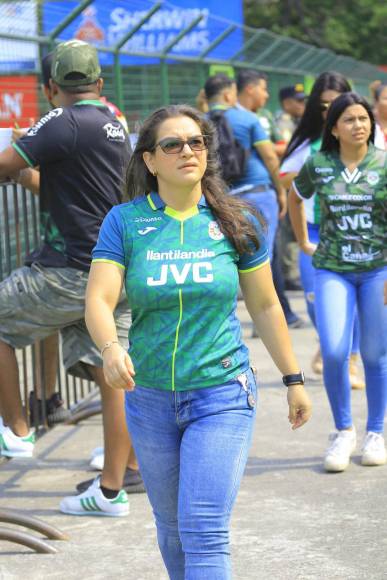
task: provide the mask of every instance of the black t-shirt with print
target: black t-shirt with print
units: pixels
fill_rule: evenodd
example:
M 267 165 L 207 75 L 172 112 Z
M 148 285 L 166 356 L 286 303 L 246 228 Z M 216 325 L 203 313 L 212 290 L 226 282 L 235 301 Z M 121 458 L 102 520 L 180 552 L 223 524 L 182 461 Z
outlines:
M 36 262 L 49 267 L 73 267 L 85 271 L 89 270 L 92 250 L 96 243 L 101 223 L 111 207 L 122 202 L 125 174 L 131 151 L 127 134 L 110 110 L 98 100 L 80 101 L 70 107 L 54 109 L 43 117 L 20 139 L 13 146 L 31 167 L 40 166 L 40 203 L 43 244 L 27 258 L 26 265 Z

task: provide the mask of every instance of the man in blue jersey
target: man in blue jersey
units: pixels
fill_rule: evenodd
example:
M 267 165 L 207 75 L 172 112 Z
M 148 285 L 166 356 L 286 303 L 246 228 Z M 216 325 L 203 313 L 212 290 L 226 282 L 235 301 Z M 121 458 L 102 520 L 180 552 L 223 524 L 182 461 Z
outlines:
M 241 72 L 238 76 L 237 83 L 231 78 L 221 74 L 208 78 L 205 85 L 205 93 L 211 110 L 224 110 L 224 114 L 233 132 L 235 139 L 246 149 L 250 151 L 245 173 L 239 180 L 232 184 L 231 193 L 240 196 L 245 201 L 249 203 L 263 215 L 267 223 L 267 240 L 270 258 L 273 258 L 274 243 L 279 220 L 286 214 L 286 192 L 279 182 L 279 161 L 272 143 L 258 120 L 256 113 L 257 109 L 265 104 L 268 97 L 266 76 L 255 71 L 247 70 Z M 297 325 L 300 319 L 291 311 L 290 306 L 283 292 L 279 292 L 281 301 L 289 326 Z
M 287 320 L 288 326 L 295 328 L 302 326 L 303 322 L 291 309 L 290 305 L 285 293 L 284 282 L 280 260 L 279 231 L 283 224 L 284 213 L 280 215 L 281 221 L 276 218 L 276 209 L 271 202 L 271 197 L 259 198 L 255 197 L 256 207 L 263 213 L 268 223 L 270 229 L 271 224 L 276 224 L 271 259 L 272 270 L 275 287 Z M 245 69 L 239 72 L 237 80 L 238 96 L 238 107 L 256 114 L 264 107 L 269 97 L 267 78 L 266 74 L 250 69 Z M 276 153 L 276 162 L 272 162 L 275 169 L 276 178 L 278 176 L 278 165 L 279 167 L 278 153 Z M 273 142 L 270 147 L 275 151 Z
M 205 91 L 210 110 L 225 109 L 225 116 L 233 132 L 235 138 L 244 148 L 249 150 L 250 154 L 244 175 L 231 186 L 231 193 L 243 196 L 244 200 L 250 203 L 264 215 L 268 225 L 268 245 L 270 256 L 272 254 L 274 239 L 279 217 L 286 214 L 286 193 L 279 181 L 278 173 L 279 165 L 273 146 L 259 122 L 256 115 L 246 108 L 236 107 L 236 85 L 234 80 L 224 75 L 219 74 L 209 78 L 205 84 Z
M 101 388 L 105 436 L 105 464 L 102 476 L 93 487 L 93 496 L 99 495 L 98 510 L 91 504 L 79 504 L 78 514 L 125 515 L 129 511 L 125 492 L 121 491 L 123 477 L 130 449 L 130 443 L 125 424 L 122 395 L 108 387 L 104 379 L 100 354 L 93 346 L 84 324 L 84 305 L 86 285 L 92 249 L 96 242 L 102 220 L 111 207 L 121 202 L 123 180 L 130 153 L 130 146 L 124 129 L 107 107 L 99 99 L 103 83 L 96 50 L 85 42 L 69 41 L 58 45 L 53 58 L 51 87 L 58 106 L 43 117 L 20 139 L 0 155 L 0 180 L 21 171 L 31 172 L 31 187 L 40 191 L 40 206 L 45 225 L 43 245 L 30 256 L 26 266 L 15 271 L 0 286 L 0 411 L 6 426 L 2 428 L 0 436 L 1 454 L 11 457 L 31 457 L 34 445 L 34 434 L 30 432 L 23 414 L 15 351 L 60 330 L 63 338 L 63 354 L 66 367 L 79 376 L 94 379 Z M 125 345 L 130 319 L 125 302 L 121 301 L 116 310 L 120 339 Z M 40 173 L 32 171 L 35 166 L 40 166 Z

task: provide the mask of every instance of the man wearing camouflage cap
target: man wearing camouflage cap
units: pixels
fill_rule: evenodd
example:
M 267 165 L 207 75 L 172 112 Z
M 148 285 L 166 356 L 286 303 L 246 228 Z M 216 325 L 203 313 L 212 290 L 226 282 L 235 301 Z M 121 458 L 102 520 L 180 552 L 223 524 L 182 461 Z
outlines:
M 104 381 L 101 355 L 89 337 L 84 321 L 84 303 L 91 251 L 97 240 L 100 224 L 111 207 L 121 202 L 125 171 L 130 157 L 130 146 L 124 129 L 109 110 L 99 99 L 103 84 L 96 48 L 84 42 L 72 40 L 58 45 L 53 55 L 51 89 L 59 106 L 45 115 L 19 140 L 0 154 L 0 179 L 23 175 L 23 183 L 29 183 L 31 190 L 40 194 L 40 206 L 45 218 L 42 245 L 29 256 L 25 266 L 16 270 L 0 284 L 0 410 L 5 426 L 0 429 L 0 447 L 2 454 L 11 457 L 32 457 L 35 435 L 29 431 L 23 414 L 15 349 L 24 347 L 57 331 L 62 331 L 64 365 L 71 373 L 81 377 L 94 379 L 101 387 L 105 441 L 105 464 L 101 479 L 97 478 L 82 495 L 65 498 L 61 503 L 62 512 L 83 515 L 124 515 L 128 513 L 127 495 L 121 488 L 130 448 L 124 417 L 123 393 L 110 389 Z M 126 347 L 130 316 L 124 299 L 118 305 L 115 314 L 120 342 Z M 40 166 L 40 173 L 31 168 Z

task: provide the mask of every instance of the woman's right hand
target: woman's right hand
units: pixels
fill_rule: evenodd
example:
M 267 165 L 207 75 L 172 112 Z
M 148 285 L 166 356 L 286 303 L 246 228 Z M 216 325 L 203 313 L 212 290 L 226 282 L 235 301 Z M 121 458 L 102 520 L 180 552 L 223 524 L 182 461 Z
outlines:
M 293 429 L 294 430 L 302 426 L 310 419 L 312 411 L 312 406 L 308 395 L 303 385 L 299 384 L 288 387 L 288 391 L 287 396 L 289 408 L 289 413 L 288 417 Z
M 317 248 L 317 244 L 312 243 L 308 241 L 300 246 L 300 248 L 306 255 L 313 256 Z
M 123 347 L 119 344 L 113 343 L 109 348 L 104 351 L 103 356 L 103 370 L 106 382 L 111 387 L 115 389 L 134 390 L 135 384 L 133 377 L 134 377 L 135 373 L 132 361 L 129 355 Z

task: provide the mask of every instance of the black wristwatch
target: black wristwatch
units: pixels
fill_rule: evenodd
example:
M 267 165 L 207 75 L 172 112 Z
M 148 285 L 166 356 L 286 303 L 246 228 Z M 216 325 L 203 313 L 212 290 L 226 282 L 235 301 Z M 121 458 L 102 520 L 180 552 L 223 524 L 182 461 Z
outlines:
M 302 370 L 298 373 L 286 375 L 285 374 L 282 378 L 284 385 L 288 387 L 293 385 L 300 384 L 304 384 L 305 382 L 305 376 Z

